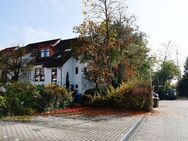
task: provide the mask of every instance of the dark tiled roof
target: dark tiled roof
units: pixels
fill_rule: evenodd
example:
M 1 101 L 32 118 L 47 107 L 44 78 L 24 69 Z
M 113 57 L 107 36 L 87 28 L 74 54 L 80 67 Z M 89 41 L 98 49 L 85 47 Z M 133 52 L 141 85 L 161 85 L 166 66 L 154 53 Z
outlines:
M 55 39 L 51 40 L 45 41 L 34 43 L 32 43 L 25 46 L 25 47 L 28 52 L 32 52 L 36 50 L 42 45 L 52 45 L 52 46 L 56 44 L 57 42 L 58 44 L 58 41 L 62 40 L 60 39 Z
M 61 40 L 60 43 L 55 46 L 56 50 L 59 51 L 66 50 L 64 49 L 71 48 L 75 43 L 76 42 L 79 40 L 77 38 L 73 38 L 71 39 Z
M 61 66 L 73 55 L 72 46 L 76 44 L 74 43 L 78 40 L 75 38 L 72 39 L 62 40 L 55 46 L 55 48 L 57 52 L 51 57 L 50 58 L 48 62 L 49 63 L 44 64 L 44 67 L 56 67 Z
M 6 48 L 0 51 L 0 54 L 9 55 L 11 55 L 15 50 L 15 49 L 19 47 L 20 46 L 16 46 L 12 47 Z
M 45 67 L 58 67 L 63 65 L 67 60 L 73 56 L 72 46 L 75 46 L 78 40 L 77 38 L 71 38 L 73 39 L 60 40 L 62 39 L 57 39 L 45 41 L 34 43 L 29 44 L 24 47 L 28 53 L 32 53 L 33 56 L 35 56 L 35 65 L 43 65 Z M 53 56 L 49 57 L 45 57 L 43 58 L 39 57 L 39 50 L 41 46 L 47 46 L 45 45 L 49 46 L 50 45 L 54 50 L 55 48 L 55 54 Z M 1 51 L 0 52 L 10 52 L 16 48 L 17 47 L 10 47 L 12 48 L 7 48 Z
M 70 57 L 71 59 L 73 52 L 72 54 L 72 49 L 71 49 L 73 45 L 74 45 L 77 40 L 76 38 L 72 38 L 74 39 L 61 40 L 54 40 L 43 42 L 37 43 L 37 45 L 35 43 L 35 48 L 37 49 L 36 45 L 37 46 L 38 46 L 39 47 L 40 45 L 45 43 L 46 44 L 53 43 L 55 41 L 55 44 L 53 44 L 56 51 L 56 52 L 53 56 L 49 57 L 41 58 L 36 58 L 36 64 L 39 64 L 49 68 L 52 67 L 57 67 L 62 66 Z

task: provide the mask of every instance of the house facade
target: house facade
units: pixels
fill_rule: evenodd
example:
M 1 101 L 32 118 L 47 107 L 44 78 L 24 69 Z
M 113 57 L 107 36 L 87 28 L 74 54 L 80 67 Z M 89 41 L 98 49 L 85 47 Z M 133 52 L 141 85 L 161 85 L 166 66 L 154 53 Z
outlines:
M 79 58 L 73 56 L 73 52 L 71 48 L 76 43 L 77 39 L 75 37 L 74 39 L 70 39 L 64 40 L 58 39 L 46 41 L 35 43 L 29 44 L 24 47 L 26 49 L 27 53 L 28 54 L 24 56 L 24 58 L 29 60 L 33 60 L 34 64 L 32 67 L 31 72 L 26 74 L 22 79 L 21 77 L 22 80 L 30 82 L 35 85 L 39 85 L 56 84 L 70 89 L 71 90 L 77 90 L 81 93 L 82 93 L 87 89 L 92 87 L 92 84 L 85 78 L 84 74 L 84 70 L 86 66 L 86 64 L 80 63 Z

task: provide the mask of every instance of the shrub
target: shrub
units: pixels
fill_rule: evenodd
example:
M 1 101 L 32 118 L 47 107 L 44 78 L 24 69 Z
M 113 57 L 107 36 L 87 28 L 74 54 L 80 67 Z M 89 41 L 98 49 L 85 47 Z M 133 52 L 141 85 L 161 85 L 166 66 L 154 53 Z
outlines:
M 82 105 L 87 106 L 91 105 L 93 101 L 93 97 L 91 95 L 87 95 L 83 94 L 85 95 L 81 95 L 81 100 L 80 101 Z
M 7 109 L 6 110 L 7 106 L 7 103 L 5 97 L 1 96 L 0 97 L 0 117 L 4 116 L 2 115 L 5 114 Z
M 50 103 L 53 97 L 54 96 L 50 93 L 47 93 L 44 85 L 37 85 L 36 88 L 38 92 L 39 95 L 38 96 L 36 99 L 36 105 L 35 107 L 36 111 L 40 113 L 40 112 L 44 112 L 46 108 L 47 109 L 49 107 L 49 103 Z
M 144 82 L 136 80 L 132 80 L 127 83 L 123 83 L 117 88 L 116 89 L 111 86 L 108 90 L 108 95 L 100 97 L 100 96 L 94 98 L 93 102 L 93 106 L 102 107 L 121 108 L 123 108 L 135 110 L 140 110 L 149 111 L 152 109 L 153 105 L 153 101 L 151 92 L 151 87 L 146 84 L 144 84 Z
M 5 114 L 14 115 L 27 115 L 32 114 L 36 112 L 42 112 L 55 109 L 62 108 L 66 107 L 71 105 L 73 100 L 72 99 L 71 95 L 62 87 L 57 85 L 52 84 L 45 86 L 41 85 L 35 86 L 29 83 L 17 82 L 8 85 L 5 93 L 4 96 L 0 96 L 0 111 L 1 113 L 2 109 Z
M 138 85 L 140 86 L 137 86 L 133 88 L 127 93 L 126 93 L 123 95 L 124 99 L 125 104 L 126 102 L 126 107 L 127 109 L 140 110 L 149 111 L 151 110 L 153 106 L 153 102 L 152 95 L 151 87 L 142 85 Z
M 55 109 L 64 108 L 72 104 L 72 100 L 73 102 L 71 95 L 67 92 L 65 88 L 54 84 L 50 84 L 46 86 L 45 87 L 45 95 L 49 95 L 47 96 L 50 97 L 50 101 L 49 102 L 46 106 L 46 110 L 50 110 L 48 109 L 52 110 Z
M 98 94 L 102 96 L 108 95 L 107 94 L 107 89 L 104 87 L 100 88 L 94 88 L 88 89 L 83 93 L 86 95 L 91 95 L 92 97 Z
M 35 86 L 31 85 L 33 84 L 20 82 L 14 82 L 16 83 L 12 83 L 7 86 L 7 89 L 5 93 L 5 97 L 7 101 L 7 106 L 8 112 L 12 115 L 18 115 L 33 114 L 34 110 L 30 110 L 32 109 L 36 106 L 36 102 L 35 100 L 37 96 L 38 98 L 38 94 L 36 90 Z
M 93 101 L 92 106 L 95 107 L 108 107 L 108 103 L 107 105 L 108 101 L 106 97 L 102 97 L 98 96 L 94 98 Z
M 124 103 L 123 98 L 122 96 L 117 94 L 118 95 L 111 95 L 100 97 L 95 97 L 93 101 L 93 106 L 96 107 L 101 107 L 116 108 L 123 108 L 125 107 L 123 101 Z
M 0 97 L 0 108 L 2 108 L 6 107 L 6 101 L 5 97 L 1 96 Z

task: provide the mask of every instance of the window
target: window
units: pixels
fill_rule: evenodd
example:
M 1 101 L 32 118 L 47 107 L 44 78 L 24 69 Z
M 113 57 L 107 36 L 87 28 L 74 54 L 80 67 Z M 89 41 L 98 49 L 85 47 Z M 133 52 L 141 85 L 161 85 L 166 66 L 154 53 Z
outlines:
M 35 81 L 39 82 L 40 81 L 44 81 L 45 80 L 44 77 L 44 68 L 35 68 Z
M 49 49 L 43 49 L 42 51 L 41 49 L 40 56 L 43 57 L 49 57 Z
M 75 67 L 75 74 L 78 74 L 78 67 Z
M 51 82 L 55 84 L 57 83 L 57 69 L 52 69 L 51 74 Z
M 78 84 L 77 85 L 76 83 L 75 88 L 78 88 Z

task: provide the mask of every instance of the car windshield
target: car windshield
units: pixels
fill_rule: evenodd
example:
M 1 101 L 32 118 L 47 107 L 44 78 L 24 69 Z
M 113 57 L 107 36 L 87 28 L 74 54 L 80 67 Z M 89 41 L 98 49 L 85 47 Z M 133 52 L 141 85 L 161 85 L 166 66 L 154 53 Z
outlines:
M 172 89 L 173 90 L 168 90 L 169 95 L 170 94 L 172 94 L 176 93 L 176 90 Z

